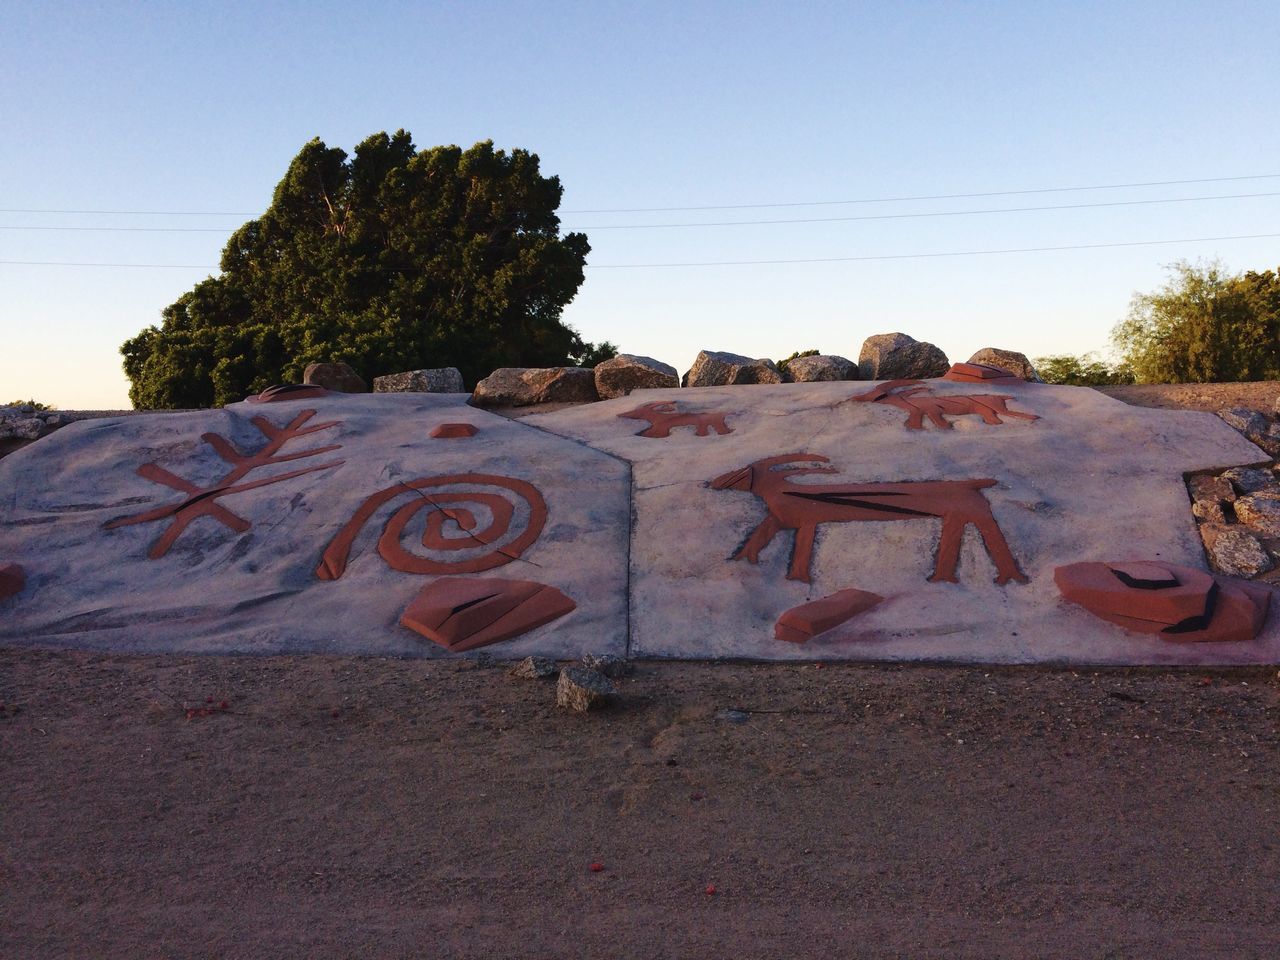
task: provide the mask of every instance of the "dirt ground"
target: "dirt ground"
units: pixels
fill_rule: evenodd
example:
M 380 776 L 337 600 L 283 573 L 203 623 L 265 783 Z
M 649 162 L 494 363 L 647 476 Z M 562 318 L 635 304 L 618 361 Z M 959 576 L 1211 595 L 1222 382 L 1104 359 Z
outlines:
M 616 709 L 581 717 L 556 710 L 552 681 L 514 680 L 497 664 L 342 658 L 134 657 L 0 649 L 0 958 L 793 958 L 1275 958 L 1280 952 L 1280 683 L 1274 668 L 1204 672 L 670 663 L 638 663 Z M 1124 400 L 1216 408 L 1244 403 L 1198 386 L 1194 397 L 1142 392 Z M 1269 410 L 1279 384 L 1248 393 L 1251 404 Z

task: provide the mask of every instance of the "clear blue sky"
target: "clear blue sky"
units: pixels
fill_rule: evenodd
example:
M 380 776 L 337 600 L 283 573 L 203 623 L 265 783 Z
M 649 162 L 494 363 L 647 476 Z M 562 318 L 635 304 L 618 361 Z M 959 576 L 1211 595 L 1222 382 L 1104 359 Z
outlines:
M 0 208 L 149 211 L 262 211 L 292 155 L 312 136 L 349 150 L 371 132 L 407 128 L 420 146 L 485 140 L 532 149 L 565 186 L 564 211 L 827 201 L 1280 174 L 1280 9 L 1273 3 L 735 3 L 67 3 L 8 0 L 0 10 Z M 1280 192 L 1279 178 L 1060 194 L 672 213 L 563 213 L 564 226 L 586 230 L 593 246 L 587 280 L 565 317 L 586 335 L 687 368 L 701 347 L 777 358 L 810 347 L 854 357 L 865 335 L 899 329 L 939 344 L 956 360 L 987 344 L 1040 353 L 1100 349 L 1135 291 L 1155 288 L 1171 260 L 1219 256 L 1233 270 L 1280 265 L 1278 238 L 967 257 L 773 265 L 611 269 L 607 265 L 875 256 L 1280 233 L 1280 197 L 950 217 L 676 229 L 598 229 L 613 224 L 857 216 Z M 198 265 L 180 269 L 0 265 L 0 402 L 29 395 L 65 408 L 128 406 L 117 347 L 215 266 L 225 234 L 0 230 L 0 260 Z M 236 227 L 245 217 L 1 213 L 0 226 Z

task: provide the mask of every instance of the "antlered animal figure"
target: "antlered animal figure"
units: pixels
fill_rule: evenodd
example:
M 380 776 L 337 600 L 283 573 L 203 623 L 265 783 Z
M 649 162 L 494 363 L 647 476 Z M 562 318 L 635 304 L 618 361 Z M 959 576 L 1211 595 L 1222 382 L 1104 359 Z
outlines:
M 679 427 L 694 427 L 698 436 L 710 436 L 709 431 L 713 429 L 719 435 L 727 435 L 733 430 L 725 424 L 725 413 L 705 413 L 679 412 L 675 401 L 654 401 L 627 412 L 617 415 L 621 418 L 649 421 L 650 426 L 636 435 L 651 438 L 665 438 L 670 436 L 672 429 Z
M 760 552 L 782 531 L 795 530 L 795 542 L 787 578 L 810 583 L 812 555 L 818 524 L 832 522 L 909 520 L 936 517 L 944 521 L 933 574 L 928 580 L 955 582 L 963 533 L 969 523 L 976 527 L 997 570 L 996 584 L 1027 581 L 997 524 L 982 490 L 997 484 L 994 479 L 876 483 L 845 482 L 828 485 L 791 483 L 793 477 L 806 474 L 839 472 L 831 466 L 787 466 L 800 463 L 830 463 L 827 457 L 800 453 L 762 459 L 706 482 L 711 489 L 749 491 L 762 499 L 769 513 L 732 557 L 758 564 Z
M 1032 421 L 1039 419 L 1036 415 L 1008 409 L 1007 402 L 1015 398 L 1010 395 L 980 394 L 965 394 L 933 395 L 921 381 L 912 379 L 901 379 L 884 382 L 864 393 L 848 398 L 854 401 L 880 403 L 896 406 L 908 412 L 907 429 L 922 430 L 925 417 L 938 427 L 950 430 L 953 426 L 946 416 L 978 415 L 989 425 L 1002 425 L 1001 415 Z

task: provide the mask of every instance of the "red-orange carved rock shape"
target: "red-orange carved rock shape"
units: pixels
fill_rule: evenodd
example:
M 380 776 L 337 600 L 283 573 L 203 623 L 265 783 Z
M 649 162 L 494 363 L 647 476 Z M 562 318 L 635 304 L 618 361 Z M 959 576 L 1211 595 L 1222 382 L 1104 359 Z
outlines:
M 515 637 L 567 614 L 576 608 L 575 602 L 555 587 L 534 582 L 485 578 L 447 577 L 435 581 L 422 589 L 400 618 L 401 625 L 454 652 L 466 651 Z
M 1026 382 L 1019 377 L 1004 369 L 984 364 L 963 362 L 953 364 L 947 373 L 943 375 L 942 379 L 955 382 L 970 382 L 985 383 L 995 381 Z
M 18 564 L 7 564 L 0 567 L 0 602 L 21 592 L 25 589 L 26 577 L 24 568 Z
M 651 438 L 668 438 L 674 428 L 689 427 L 694 429 L 697 437 L 708 436 L 713 429 L 717 435 L 727 435 L 733 431 L 725 422 L 726 413 L 704 413 L 680 412 L 675 401 L 654 401 L 627 412 L 618 414 L 619 418 L 649 421 L 650 426 L 636 435 Z
M 254 403 L 267 403 L 308 399 L 319 399 L 328 397 L 332 395 L 332 391 L 320 386 L 312 384 L 285 384 L 269 387 L 258 394 L 246 398 L 247 402 Z
M 830 522 L 882 521 L 941 518 L 943 523 L 932 581 L 955 582 L 964 529 L 972 523 L 980 533 L 987 552 L 997 567 L 996 584 L 1026 581 L 981 491 L 996 484 L 995 479 L 870 483 L 848 482 L 827 485 L 793 484 L 790 478 L 804 474 L 839 472 L 828 466 L 787 466 L 798 462 L 829 463 L 828 457 L 802 453 L 766 458 L 707 482 L 712 489 L 748 491 L 763 499 L 768 514 L 731 558 L 759 563 L 759 554 L 781 531 L 795 530 L 795 542 L 787 578 L 809 582 L 812 555 L 818 524 Z
M 977 415 L 987 424 L 998 425 L 1003 423 L 1002 416 L 1031 421 L 1038 420 L 1039 416 L 1006 408 L 1009 400 L 1017 399 L 1010 395 L 981 394 L 959 395 L 953 394 L 935 395 L 919 380 L 904 379 L 888 381 L 850 398 L 854 401 L 885 404 L 897 407 L 907 412 L 906 428 L 916 430 L 923 429 L 925 417 L 938 428 L 949 429 L 953 426 L 947 416 Z
M 202 438 L 232 469 L 213 485 L 201 487 L 153 463 L 141 465 L 136 472 L 147 479 L 187 494 L 185 500 L 130 516 L 117 518 L 103 525 L 107 529 L 171 518 L 171 523 L 153 544 L 148 554 L 152 560 L 164 556 L 189 525 L 199 517 L 210 517 L 237 533 L 245 533 L 252 524 L 218 503 L 220 498 L 285 481 L 303 475 L 339 466 L 346 461 L 338 460 L 278 474 L 258 480 L 242 482 L 243 478 L 258 468 L 310 457 L 340 449 L 340 443 L 287 454 L 279 453 L 280 449 L 291 440 L 337 426 L 337 421 L 304 426 L 315 414 L 316 410 L 303 410 L 286 427 L 278 427 L 259 415 L 250 420 L 268 442 L 252 454 L 241 453 L 226 437 L 212 433 L 203 433 Z
M 885 598 L 874 593 L 849 588 L 819 599 L 799 605 L 784 612 L 779 618 L 775 626 L 775 639 L 796 643 L 804 643 L 816 636 L 833 628 L 880 603 Z
M 1094 615 L 1132 631 L 1157 635 L 1163 640 L 1173 642 L 1240 642 L 1254 639 L 1263 626 L 1269 605 L 1270 591 L 1261 585 L 1215 577 L 1203 571 L 1159 561 L 1116 563 L 1080 562 L 1055 569 L 1055 582 L 1065 600 L 1079 605 Z
M 525 480 L 484 474 L 458 474 L 403 481 L 370 496 L 328 545 L 314 574 L 321 580 L 336 580 L 344 573 L 354 541 L 363 527 L 382 506 L 405 494 L 413 498 L 398 508 L 387 521 L 378 542 L 378 552 L 392 569 L 415 574 L 444 574 L 473 573 L 495 568 L 516 559 L 537 540 L 547 519 L 547 507 L 539 491 Z M 451 561 L 417 556 L 406 551 L 401 543 L 404 529 L 419 511 L 429 509 L 421 542 L 426 549 L 448 552 L 493 545 L 492 551 Z M 524 500 L 528 512 L 521 529 L 511 540 L 502 540 L 511 532 L 516 500 Z M 473 490 L 441 490 L 436 488 L 462 486 L 505 489 L 509 495 Z M 467 505 L 485 509 L 491 516 L 487 525 L 479 529 L 476 515 Z M 444 525 L 451 522 L 456 536 L 450 536 Z
M 453 422 L 439 424 L 430 431 L 429 436 L 436 439 L 460 439 L 474 437 L 479 430 L 475 425 L 468 423 Z

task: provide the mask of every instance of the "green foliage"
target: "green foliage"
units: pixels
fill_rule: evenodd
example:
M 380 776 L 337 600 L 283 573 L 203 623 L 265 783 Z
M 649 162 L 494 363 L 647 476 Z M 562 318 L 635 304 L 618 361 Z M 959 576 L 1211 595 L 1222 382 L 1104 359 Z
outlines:
M 1096 386 L 1130 384 L 1134 382 L 1134 375 L 1127 363 L 1109 363 L 1103 360 L 1094 352 L 1078 356 L 1067 354 L 1054 355 L 1036 358 L 1033 362 L 1037 372 L 1045 383 L 1086 386 Z
M 416 150 L 407 131 L 369 136 L 351 157 L 315 138 L 292 160 L 264 215 L 236 229 L 223 250 L 220 275 L 200 282 L 162 312 L 163 324 L 145 329 L 121 346 L 132 402 L 139 408 L 205 407 L 231 402 L 278 382 L 299 382 L 309 362 L 345 361 L 367 380 L 388 373 L 426 367 L 457 366 L 470 384 L 499 366 L 589 365 L 617 351 L 613 344 L 588 344 L 559 318 L 582 284 L 589 245 L 583 233 L 559 234 L 558 208 L 562 192 L 558 178 L 541 176 L 537 156 L 524 150 L 495 151 L 491 142 Z
M 809 349 L 795 352 L 778 362 L 777 366 L 780 372 L 785 373 L 788 365 L 792 360 L 803 357 L 820 355 L 820 351 L 816 349 Z
M 28 407 L 32 408 L 36 411 L 51 411 L 57 409 L 53 406 L 41 403 L 32 399 L 26 400 L 17 400 L 1 405 L 11 407 Z
M 570 357 L 574 365 L 586 368 L 593 368 L 600 363 L 617 356 L 619 351 L 617 345 L 609 341 L 603 341 L 599 344 L 583 343 L 582 349 Z
M 1139 382 L 1168 383 L 1267 380 L 1280 378 L 1280 277 L 1273 271 L 1230 276 L 1217 261 L 1193 264 L 1184 261 L 1173 265 L 1170 282 L 1154 293 L 1134 295 L 1127 318 L 1115 327 L 1111 336 Z

